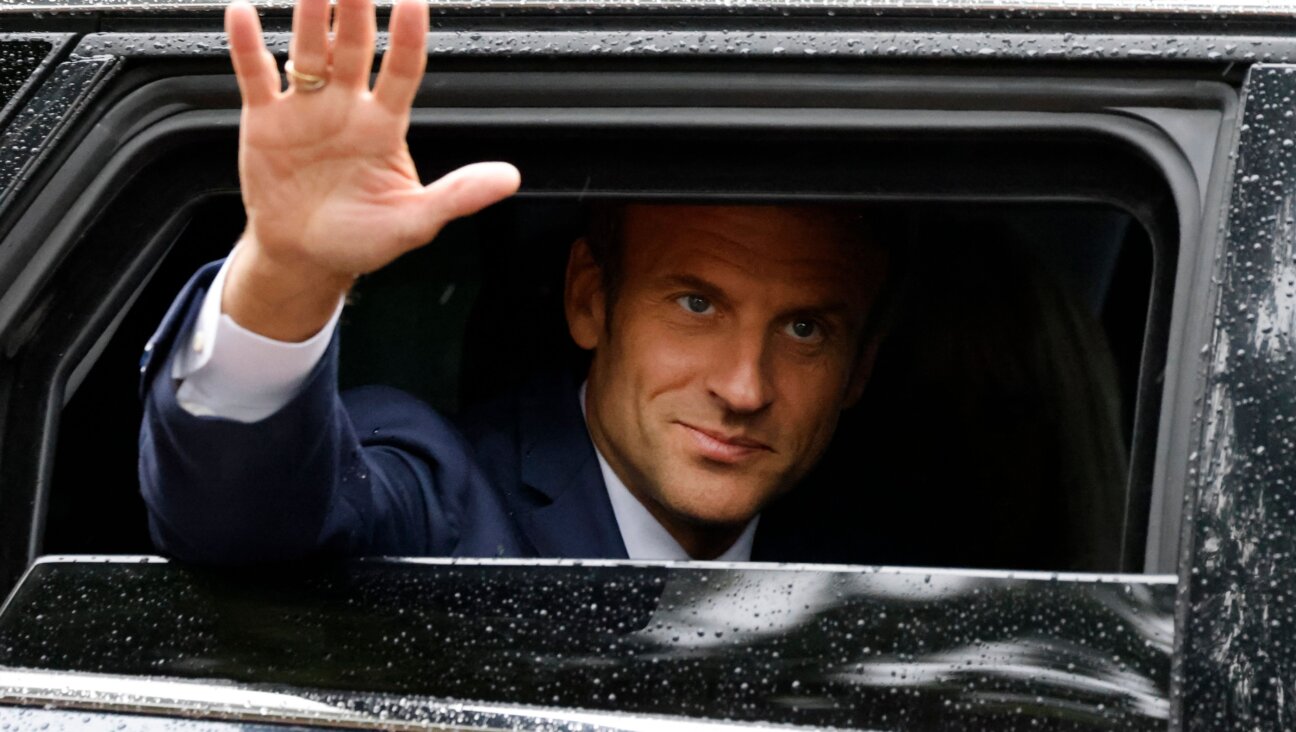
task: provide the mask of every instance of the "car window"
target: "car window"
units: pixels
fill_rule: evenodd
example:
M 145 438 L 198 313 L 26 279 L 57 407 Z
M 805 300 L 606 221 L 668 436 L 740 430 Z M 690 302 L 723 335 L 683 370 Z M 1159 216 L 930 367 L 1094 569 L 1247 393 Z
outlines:
M 898 268 L 875 372 L 861 404 L 847 412 L 823 462 L 766 520 L 816 526 L 812 539 L 784 551 L 802 561 L 941 566 L 1030 569 L 1110 571 L 1120 569 L 1131 438 L 1150 297 L 1152 247 L 1145 227 L 1117 208 L 1091 205 L 911 205 L 871 206 L 866 215 L 886 222 Z M 342 317 L 341 386 L 384 384 L 404 389 L 453 417 L 539 370 L 556 367 L 580 370 L 583 357 L 568 336 L 561 304 L 562 276 L 570 243 L 585 229 L 587 207 L 578 203 L 521 199 L 449 227 L 436 243 L 359 282 Z M 148 551 L 142 508 L 136 496 L 96 491 L 91 475 L 112 464 L 123 488 L 131 486 L 134 447 L 131 433 L 106 438 L 91 415 L 112 404 L 127 414 L 139 412 L 128 385 L 137 377 L 130 356 L 180 281 L 205 259 L 221 257 L 239 230 L 238 200 L 228 196 L 201 207 L 173 250 L 180 260 L 155 280 L 66 408 L 59 448 L 62 455 L 97 455 L 98 459 L 58 461 L 45 548 L 50 552 Z M 119 521 L 86 521 L 88 501 Z
M 1167 178 L 1139 154 L 1095 133 L 950 131 L 885 117 L 888 131 L 870 134 L 833 130 L 792 138 L 681 133 L 678 127 L 584 140 L 553 129 L 531 128 L 532 143 L 438 123 L 412 130 L 413 153 L 429 176 L 492 151 L 530 171 L 536 183 L 520 197 L 448 228 L 438 242 L 359 282 L 342 319 L 341 386 L 377 383 L 401 387 L 453 417 L 539 369 L 556 363 L 579 371 L 581 358 L 566 333 L 560 302 L 566 250 L 583 230 L 591 200 L 835 201 L 860 207 L 886 231 L 897 265 L 873 381 L 860 405 L 846 413 L 834 443 L 816 471 L 767 518 L 770 525 L 799 519 L 814 527 L 780 554 L 796 560 L 994 568 L 1104 571 L 1141 570 L 1168 322 L 1178 231 Z M 136 415 L 134 357 L 181 285 L 200 264 L 223 256 L 241 228 L 238 198 L 207 194 L 168 219 L 167 254 L 96 356 L 76 369 L 60 427 L 42 546 L 45 552 L 146 552 L 150 547 L 134 479 L 134 437 L 128 429 L 105 435 L 94 414 Z M 233 140 L 227 136 L 200 151 L 216 180 L 233 180 Z M 461 140 L 450 147 L 431 143 L 431 129 Z M 1031 148 L 1031 155 L 1004 158 L 1009 146 Z M 1009 114 L 996 124 L 1023 125 Z M 106 477 L 113 490 L 95 488 Z

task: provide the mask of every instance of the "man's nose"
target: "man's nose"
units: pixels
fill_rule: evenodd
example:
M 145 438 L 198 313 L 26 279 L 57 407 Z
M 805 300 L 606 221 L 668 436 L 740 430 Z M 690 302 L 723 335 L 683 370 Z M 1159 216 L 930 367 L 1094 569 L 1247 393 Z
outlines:
M 708 389 L 729 411 L 737 413 L 753 413 L 762 410 L 772 402 L 774 391 L 771 379 L 768 348 L 764 337 L 747 337 L 728 342 L 715 356 L 716 360 L 709 372 Z

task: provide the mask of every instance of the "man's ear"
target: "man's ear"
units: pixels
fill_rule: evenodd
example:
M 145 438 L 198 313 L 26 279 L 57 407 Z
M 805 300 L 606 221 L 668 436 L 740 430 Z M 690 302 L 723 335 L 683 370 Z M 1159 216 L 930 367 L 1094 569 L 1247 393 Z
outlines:
M 882 338 L 876 335 L 862 346 L 847 387 L 846 399 L 843 404 L 843 408 L 853 407 L 862 397 L 873 370 L 877 354 Z
M 566 269 L 564 299 L 565 312 L 570 334 L 577 345 L 586 350 L 592 350 L 597 347 L 604 330 L 606 313 L 602 271 L 595 259 L 585 238 L 579 238 L 572 244 Z

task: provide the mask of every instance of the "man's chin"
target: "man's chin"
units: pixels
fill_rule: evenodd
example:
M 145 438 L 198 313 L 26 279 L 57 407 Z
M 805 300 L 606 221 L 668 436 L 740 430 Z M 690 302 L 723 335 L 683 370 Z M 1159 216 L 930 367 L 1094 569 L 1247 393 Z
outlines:
M 692 525 L 705 528 L 718 528 L 744 525 L 757 515 L 764 505 L 763 501 L 754 500 L 750 493 L 733 494 L 720 487 L 697 486 L 692 492 L 676 496 L 680 500 L 669 500 L 668 504 L 673 513 L 682 520 Z

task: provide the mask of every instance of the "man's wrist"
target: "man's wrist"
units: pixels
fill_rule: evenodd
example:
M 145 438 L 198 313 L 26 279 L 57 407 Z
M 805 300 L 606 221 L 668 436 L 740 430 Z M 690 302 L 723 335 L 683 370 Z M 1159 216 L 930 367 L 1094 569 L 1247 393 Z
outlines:
M 221 310 L 243 328 L 264 337 L 285 342 L 303 342 L 321 331 L 331 320 L 340 300 L 355 281 L 352 275 L 326 271 L 302 262 L 281 262 L 267 255 L 250 235 L 245 234 L 239 243 L 222 293 Z

